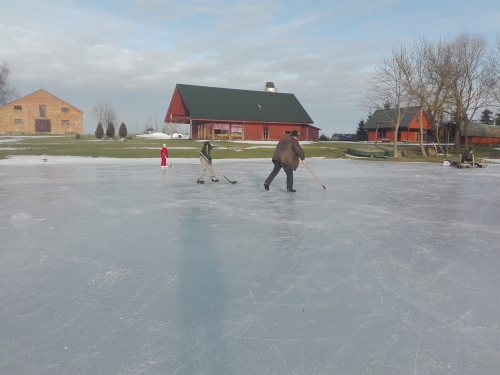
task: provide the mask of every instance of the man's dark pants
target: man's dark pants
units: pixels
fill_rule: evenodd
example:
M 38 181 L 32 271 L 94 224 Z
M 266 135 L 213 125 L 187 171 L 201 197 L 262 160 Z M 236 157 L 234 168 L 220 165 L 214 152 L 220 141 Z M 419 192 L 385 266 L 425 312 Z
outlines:
M 281 169 L 282 167 L 286 173 L 287 177 L 287 190 L 291 190 L 293 187 L 293 170 L 284 164 L 280 162 L 273 160 L 274 165 L 274 169 L 266 180 L 265 183 L 266 185 L 270 185 L 273 180 L 277 175 Z

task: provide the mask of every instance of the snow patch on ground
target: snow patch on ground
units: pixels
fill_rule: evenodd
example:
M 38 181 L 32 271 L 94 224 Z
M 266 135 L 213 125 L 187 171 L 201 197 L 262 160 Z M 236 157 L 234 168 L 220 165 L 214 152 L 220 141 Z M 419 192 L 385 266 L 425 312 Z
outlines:
M 157 133 L 145 134 L 140 134 L 135 136 L 139 138 L 160 139 L 184 139 L 186 140 L 190 138 L 189 135 L 184 135 L 176 133 L 175 132 L 172 136 L 164 133 L 158 132 Z

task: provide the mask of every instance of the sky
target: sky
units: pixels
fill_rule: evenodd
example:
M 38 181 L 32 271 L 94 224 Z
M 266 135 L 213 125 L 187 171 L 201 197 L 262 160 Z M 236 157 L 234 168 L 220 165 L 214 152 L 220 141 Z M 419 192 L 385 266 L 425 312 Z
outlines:
M 129 133 L 142 132 L 148 124 L 161 127 L 177 83 L 247 90 L 264 90 L 265 82 L 274 82 L 279 93 L 294 93 L 322 133 L 330 136 L 334 133 L 355 133 L 359 120 L 366 119 L 368 113 L 358 106 L 367 88 L 367 79 L 379 61 L 400 43 L 409 43 L 422 35 L 432 40 L 454 36 L 461 32 L 480 33 L 492 42 L 500 32 L 500 5 L 499 1 L 481 0 L 476 1 L 344 0 L 209 0 L 100 0 L 0 0 L 0 61 L 6 61 L 10 69 L 9 83 L 23 96 L 42 88 L 84 111 L 84 133 L 94 133 L 97 124 L 91 115 L 92 107 L 103 101 L 115 109 L 119 122 L 126 123 Z

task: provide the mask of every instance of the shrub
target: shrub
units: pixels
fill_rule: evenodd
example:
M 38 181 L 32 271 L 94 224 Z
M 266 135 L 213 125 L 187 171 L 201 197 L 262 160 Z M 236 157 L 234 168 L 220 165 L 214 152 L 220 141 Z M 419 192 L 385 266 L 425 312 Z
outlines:
M 127 130 L 126 125 L 122 122 L 120 126 L 119 131 L 118 133 L 121 138 L 126 138 L 127 134 Z
M 115 128 L 112 122 L 109 122 L 108 125 L 106 132 L 106 135 L 110 138 L 114 138 L 115 132 Z
M 101 123 L 99 122 L 96 129 L 95 134 L 96 138 L 98 139 L 102 139 L 104 135 L 103 127 Z
M 79 133 L 76 133 L 75 138 L 77 139 L 81 139 L 81 137 Z

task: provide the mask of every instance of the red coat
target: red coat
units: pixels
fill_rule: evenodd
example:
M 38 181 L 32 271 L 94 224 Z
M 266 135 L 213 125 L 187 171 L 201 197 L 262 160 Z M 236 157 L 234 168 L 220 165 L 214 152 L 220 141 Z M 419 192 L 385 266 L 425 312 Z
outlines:
M 168 149 L 166 147 L 162 147 L 160 151 L 161 156 L 165 158 L 168 158 Z
M 166 166 L 166 158 L 168 158 L 168 149 L 166 147 L 162 147 L 160 151 L 161 159 L 161 166 Z

